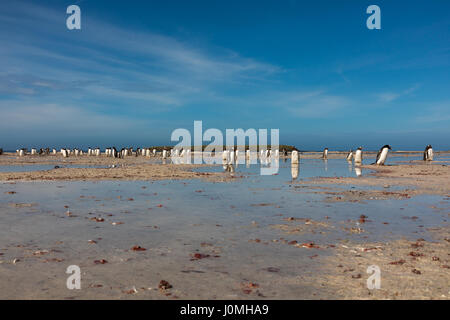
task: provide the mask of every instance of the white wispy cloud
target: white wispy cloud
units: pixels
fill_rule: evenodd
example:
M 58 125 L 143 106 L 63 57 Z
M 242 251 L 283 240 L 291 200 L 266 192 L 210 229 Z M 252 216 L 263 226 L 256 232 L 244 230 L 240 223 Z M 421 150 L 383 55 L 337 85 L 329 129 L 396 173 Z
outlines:
M 64 25 L 63 14 L 52 9 L 29 3 L 17 2 L 9 8 L 5 3 L 1 4 L 0 26 L 8 25 L 8 30 L 0 27 L 0 41 L 6 45 L 0 47 L 0 92 L 17 95 L 42 96 L 64 94 L 67 101 L 67 92 L 81 96 L 85 93 L 86 100 L 93 99 L 107 99 L 111 96 L 126 99 L 156 110 L 164 110 L 185 105 L 197 100 L 200 95 L 207 96 L 214 86 L 236 86 L 236 83 L 247 83 L 252 86 L 255 81 L 265 81 L 268 77 L 281 71 L 279 67 L 240 55 L 227 49 L 222 49 L 194 46 L 185 41 L 151 32 L 145 32 L 122 28 L 93 18 L 83 18 L 82 30 L 73 32 L 67 30 Z
M 404 97 L 409 95 L 416 91 L 420 86 L 421 85 L 416 84 L 402 91 L 396 92 L 385 92 L 378 94 L 378 97 L 380 101 L 388 103 L 398 99 L 401 97 Z

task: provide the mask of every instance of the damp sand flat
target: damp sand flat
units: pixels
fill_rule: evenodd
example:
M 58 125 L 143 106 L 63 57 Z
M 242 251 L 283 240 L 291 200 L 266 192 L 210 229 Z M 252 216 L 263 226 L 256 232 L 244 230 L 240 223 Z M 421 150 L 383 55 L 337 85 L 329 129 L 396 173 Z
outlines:
M 401 198 L 390 197 L 380 200 L 344 201 L 330 204 L 325 193 L 330 184 L 317 184 L 313 182 L 328 176 L 342 176 L 351 179 L 355 174 L 345 161 L 331 159 L 327 162 L 305 159 L 301 164 L 298 180 L 292 181 L 290 164 L 281 162 L 279 174 L 272 176 L 259 176 L 259 166 L 238 166 L 234 175 L 243 177 L 222 182 L 210 182 L 200 179 L 149 181 L 61 181 L 5 182 L 0 185 L 0 299 L 36 298 L 67 299 L 77 298 L 186 299 L 249 299 L 374 298 L 448 298 L 448 289 L 441 284 L 449 281 L 447 247 L 449 198 L 440 194 L 419 194 Z M 369 292 L 365 287 L 367 276 L 364 269 L 373 254 L 385 254 L 383 259 L 373 259 L 384 271 L 385 286 L 379 292 Z M 65 269 L 72 264 L 80 266 L 82 273 L 82 290 L 67 290 Z M 371 186 L 352 184 L 344 192 L 353 188 L 365 191 L 383 190 L 384 186 Z M 405 248 L 414 245 L 419 238 L 424 246 L 411 249 L 419 254 L 411 257 Z M 412 281 L 427 283 L 427 287 L 405 287 Z M 169 289 L 158 289 L 161 280 L 166 280 L 173 286 Z M 220 167 L 193 168 L 199 172 L 220 170 Z M 311 182 L 308 188 L 297 188 L 299 180 Z M 376 171 L 364 168 L 362 179 Z M 407 262 L 400 265 L 389 264 L 403 259 Z M 330 188 L 347 188 L 340 184 Z M 421 270 L 421 274 L 412 273 L 414 269 Z M 402 187 L 391 184 L 390 188 Z

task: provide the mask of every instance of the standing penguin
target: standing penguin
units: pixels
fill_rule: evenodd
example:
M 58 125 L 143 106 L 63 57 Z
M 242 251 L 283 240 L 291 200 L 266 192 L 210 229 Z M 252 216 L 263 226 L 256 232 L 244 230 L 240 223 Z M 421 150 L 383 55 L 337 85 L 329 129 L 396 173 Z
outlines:
M 376 161 L 374 164 L 380 165 L 384 165 L 385 162 L 387 158 L 388 152 L 388 151 L 392 149 L 390 145 L 384 145 L 379 151 L 377 155 Z
M 356 150 L 354 158 L 355 165 L 361 165 L 362 163 L 362 147 L 360 147 Z
M 328 148 L 325 148 L 323 151 L 323 156 L 322 157 L 323 159 L 327 159 L 328 153 Z
M 426 161 L 433 161 L 433 150 L 431 145 L 427 145 L 424 152 L 423 156 L 423 160 Z
M 346 160 L 347 158 L 347 161 L 351 162 L 353 157 L 353 152 L 351 149 L 350 151 L 347 155 Z
M 291 154 L 291 164 L 298 164 L 299 162 L 299 158 L 298 151 L 294 150 L 293 150 Z
M 224 165 L 228 164 L 229 160 L 229 152 L 228 150 L 224 150 L 222 154 L 222 161 Z

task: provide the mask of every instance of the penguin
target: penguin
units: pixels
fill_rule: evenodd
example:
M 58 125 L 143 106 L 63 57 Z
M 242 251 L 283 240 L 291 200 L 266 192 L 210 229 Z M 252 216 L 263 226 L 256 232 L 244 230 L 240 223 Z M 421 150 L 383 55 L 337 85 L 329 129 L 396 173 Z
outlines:
M 24 149 L 20 149 L 19 152 L 19 157 L 23 157 L 25 154 L 25 150 Z
M 276 149 L 275 152 L 275 158 L 279 158 L 279 149 Z
M 3 149 L 1 147 L 0 149 L 0 155 L 4 154 L 3 153 Z
M 299 159 L 298 152 L 299 151 L 293 150 L 291 154 L 291 164 L 297 164 L 299 163 Z
M 372 164 L 380 165 L 384 165 L 385 162 L 387 158 L 388 152 L 389 150 L 393 150 L 392 149 L 390 145 L 383 145 L 385 146 L 381 147 L 377 155 L 376 162 Z
M 37 150 L 34 148 L 32 148 L 31 151 L 31 155 L 36 155 L 37 154 Z
M 167 159 L 167 150 L 165 149 L 163 149 L 162 153 L 162 157 L 163 159 Z
M 362 147 L 360 147 L 356 150 L 354 158 L 355 165 L 361 165 L 362 163 Z
M 233 151 L 229 151 L 229 164 L 234 163 L 235 156 L 235 152 L 232 150 Z
M 56 155 L 57 154 L 57 150 L 55 149 L 52 150 L 53 155 Z
M 433 150 L 431 145 L 427 145 L 424 152 L 423 156 L 423 160 L 426 161 L 433 161 Z
M 222 154 L 222 160 L 224 165 L 228 164 L 229 160 L 229 152 L 228 150 L 224 150 Z
M 347 155 L 346 160 L 347 158 L 347 161 L 351 162 L 353 157 L 353 152 L 351 149 Z
M 325 148 L 323 151 L 323 156 L 322 157 L 323 159 L 327 159 L 328 155 L 328 148 Z

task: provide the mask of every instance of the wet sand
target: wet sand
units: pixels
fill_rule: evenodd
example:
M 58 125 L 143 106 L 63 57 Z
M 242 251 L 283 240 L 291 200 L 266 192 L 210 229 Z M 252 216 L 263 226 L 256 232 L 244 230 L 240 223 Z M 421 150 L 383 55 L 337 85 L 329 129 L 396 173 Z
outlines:
M 44 170 L 24 172 L 0 172 L 0 181 L 50 181 L 54 180 L 63 181 L 91 181 L 114 180 L 145 180 L 180 179 L 188 179 L 197 178 L 218 181 L 230 180 L 230 177 L 221 173 L 197 172 L 191 170 L 206 165 L 182 164 L 171 164 L 169 158 L 166 164 L 150 163 L 150 158 L 140 157 L 127 157 L 123 159 L 114 159 L 103 155 L 98 157 L 92 156 L 84 156 L 64 158 L 61 155 L 16 157 L 16 156 L 7 155 L 0 157 L 0 165 L 16 166 L 49 165 L 59 166 L 70 165 L 103 166 L 107 166 L 110 168 L 97 168 L 93 167 L 79 168 L 69 168 L 61 167 L 48 170 Z M 158 160 L 162 162 L 162 158 L 152 158 L 153 161 Z
M 366 243 L 343 243 L 338 245 L 335 254 L 323 260 L 322 271 L 325 276 L 319 280 L 327 289 L 331 293 L 342 299 L 442 299 L 446 300 L 450 299 L 450 235 L 448 225 L 444 228 L 436 228 L 429 230 L 433 235 L 433 240 L 429 241 L 419 238 L 414 241 L 403 239 L 390 242 Z M 366 269 L 373 265 L 380 267 L 380 289 L 369 290 L 367 286 L 367 279 L 373 272 Z

